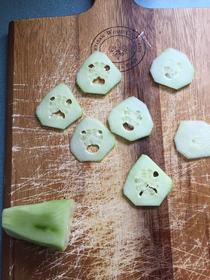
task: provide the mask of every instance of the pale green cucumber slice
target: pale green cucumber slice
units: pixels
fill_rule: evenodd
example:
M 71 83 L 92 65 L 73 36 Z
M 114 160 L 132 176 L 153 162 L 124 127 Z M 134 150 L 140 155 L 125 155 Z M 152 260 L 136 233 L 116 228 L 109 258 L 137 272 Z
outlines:
M 168 48 L 157 57 L 154 59 L 151 67 L 150 71 L 155 82 L 169 87 L 177 90 L 191 83 L 193 79 L 194 75 L 194 69 L 187 56 L 187 55 L 177 50 L 172 48 Z
M 106 155 L 115 145 L 115 137 L 99 120 L 92 118 L 88 118 L 86 117 L 78 124 L 72 137 L 70 143 L 70 150 L 79 161 L 101 161 Z
M 4 209 L 2 215 L 2 226 L 8 235 L 20 239 L 28 241 L 33 243 L 63 251 L 65 250 L 68 244 L 69 239 L 71 231 L 72 222 L 74 213 L 75 203 L 73 199 L 64 199 L 62 200 L 57 200 L 36 204 L 17 206 L 9 208 Z
M 210 125 L 203 121 L 181 121 L 177 131 L 174 139 L 177 151 L 183 155 L 188 159 L 192 159 L 205 157 L 209 157 L 210 155 Z
M 66 84 L 61 83 L 55 87 L 46 94 L 37 107 L 36 114 L 39 120 L 43 126 L 54 127 L 52 128 L 64 129 L 80 117 L 82 116 L 83 111 L 76 99 Z
M 159 168 L 157 164 L 153 161 L 148 156 L 143 154 L 137 161 L 130 170 L 128 175 L 123 189 L 124 193 L 130 200 L 134 205 L 139 206 L 159 206 L 171 190 L 172 188 L 172 182 L 171 178 L 167 176 L 163 170 Z
M 77 75 L 77 79 L 76 81 L 78 85 L 84 93 L 105 94 L 111 90 L 116 84 L 120 82 L 122 78 L 122 74 L 118 69 L 106 55 L 107 54 L 97 51 L 93 52 L 85 61 L 81 67 Z
M 153 127 L 153 122 L 148 109 L 146 105 L 140 100 L 133 96 L 128 98 L 113 108 L 108 118 L 109 125 L 112 132 L 130 141 L 133 141 L 144 137 L 150 135 Z

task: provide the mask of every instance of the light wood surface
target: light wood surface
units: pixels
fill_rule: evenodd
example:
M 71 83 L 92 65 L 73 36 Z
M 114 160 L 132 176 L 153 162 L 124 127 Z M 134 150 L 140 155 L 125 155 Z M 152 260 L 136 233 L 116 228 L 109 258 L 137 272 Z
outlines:
M 131 0 L 97 0 L 92 8 L 83 14 L 60 18 L 47 18 L 15 21 L 10 24 L 9 42 L 7 125 L 5 187 L 4 207 L 35 203 L 68 197 L 76 199 L 76 207 L 71 238 L 66 252 L 57 252 L 22 241 L 13 239 L 3 234 L 2 280 L 87 279 L 111 279 L 128 280 L 132 279 L 197 280 L 210 280 L 209 216 L 210 212 L 210 159 L 204 159 L 189 161 L 176 152 L 173 139 L 180 120 L 203 120 L 210 123 L 210 66 L 209 37 L 210 21 L 208 8 L 161 10 L 146 9 L 139 6 Z M 107 126 L 107 117 L 113 107 L 129 96 L 135 96 L 147 104 L 154 122 L 154 129 L 149 137 L 130 143 L 117 136 L 116 146 L 101 163 L 79 163 L 69 151 L 69 142 L 79 120 L 63 131 L 42 127 L 35 115 L 36 108 L 43 96 L 59 82 L 63 82 L 68 85 L 84 110 L 83 116 L 95 117 Z M 173 179 L 173 190 L 160 207 L 135 207 L 122 195 L 122 189 L 129 170 L 142 153 L 147 154 Z M 123 73 L 122 81 L 105 96 L 83 94 L 75 84 L 76 75 L 81 64 L 95 49 L 104 51 Z M 195 77 L 191 85 L 177 91 L 155 84 L 149 72 L 152 60 L 168 47 L 173 47 L 187 54 L 195 69 Z

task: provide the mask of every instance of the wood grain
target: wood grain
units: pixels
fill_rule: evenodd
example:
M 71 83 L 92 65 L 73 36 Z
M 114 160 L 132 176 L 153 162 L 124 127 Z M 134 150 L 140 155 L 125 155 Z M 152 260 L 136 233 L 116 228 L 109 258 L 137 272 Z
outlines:
M 209 178 L 210 159 L 204 159 L 189 161 L 176 152 L 173 141 L 180 120 L 203 120 L 210 123 L 210 98 L 208 93 L 210 86 L 209 19 L 209 9 L 202 8 L 194 9 L 153 10 L 140 7 L 131 0 L 97 0 L 89 11 L 79 15 L 60 18 L 47 18 L 16 21 L 10 24 L 9 43 L 7 126 L 5 188 L 4 207 L 42 202 L 65 197 L 75 198 L 76 208 L 71 238 L 66 253 L 57 252 L 3 235 L 2 280 L 49 279 L 126 279 L 205 280 L 210 279 L 209 232 L 210 197 Z M 79 163 L 69 151 L 69 142 L 79 120 L 63 131 L 41 127 L 35 115 L 36 107 L 44 95 L 59 82 L 64 82 L 69 86 L 84 110 L 83 116 L 96 117 L 107 126 L 107 116 L 113 107 L 129 96 L 135 96 L 147 104 L 155 125 L 150 137 L 129 143 L 118 136 L 116 146 L 101 163 Z M 122 195 L 122 189 L 129 170 L 142 153 L 149 155 L 173 179 L 174 185 L 173 190 L 160 207 L 135 207 Z M 106 52 L 123 74 L 122 82 L 103 97 L 84 93 L 75 85 L 76 73 L 83 62 L 95 49 Z M 168 47 L 173 47 L 187 54 L 196 71 L 193 83 L 177 92 L 154 83 L 149 73 L 152 60 Z

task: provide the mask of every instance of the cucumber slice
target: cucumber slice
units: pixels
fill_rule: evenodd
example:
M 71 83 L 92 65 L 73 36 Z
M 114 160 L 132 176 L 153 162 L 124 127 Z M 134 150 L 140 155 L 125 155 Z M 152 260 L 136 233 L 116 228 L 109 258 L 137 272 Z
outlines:
M 133 96 L 128 98 L 112 109 L 112 110 L 108 118 L 108 120 L 111 131 L 130 141 L 133 141 L 146 136 L 150 135 L 154 124 L 151 117 L 148 109 L 146 105 L 140 100 Z
M 73 216 L 74 213 L 75 203 L 73 199 L 64 199 L 62 200 L 58 200 L 36 204 L 17 206 L 9 208 L 3 210 L 2 217 L 2 226 L 8 235 L 20 239 L 28 241 L 33 243 L 63 251 L 65 250 L 68 244 L 69 239 L 70 235 Z
M 115 145 L 115 137 L 99 120 L 92 118 L 84 118 L 77 126 L 70 142 L 70 147 L 71 151 L 74 155 L 79 161 L 101 161 L 106 155 Z
M 139 206 L 159 206 L 171 190 L 172 188 L 172 181 L 163 171 L 163 170 L 158 167 L 159 166 L 147 156 L 143 154 L 137 161 L 130 170 L 128 175 L 123 189 L 124 193 L 131 201 L 134 205 Z
M 193 79 L 194 75 L 194 69 L 187 56 L 187 55 L 177 50 L 172 48 L 171 48 L 166 49 L 166 50 L 153 60 L 153 62 L 150 71 L 155 82 L 169 87 L 177 90 L 191 83 Z
M 176 148 L 178 152 L 185 156 L 187 159 L 191 159 L 205 157 L 209 157 L 210 155 L 210 125 L 203 121 L 181 121 L 174 139 Z
M 82 116 L 83 111 L 74 96 L 66 84 L 61 83 L 55 87 L 50 91 L 46 94 L 37 107 L 36 114 L 38 118 L 42 125 L 55 128 L 64 129 L 80 117 Z
M 103 52 L 96 51 L 90 55 L 85 61 L 77 74 L 77 78 L 76 82 L 83 92 L 87 93 L 100 94 L 105 94 L 111 90 L 116 84 L 120 82 L 122 78 L 122 74 L 118 69 L 112 62 Z

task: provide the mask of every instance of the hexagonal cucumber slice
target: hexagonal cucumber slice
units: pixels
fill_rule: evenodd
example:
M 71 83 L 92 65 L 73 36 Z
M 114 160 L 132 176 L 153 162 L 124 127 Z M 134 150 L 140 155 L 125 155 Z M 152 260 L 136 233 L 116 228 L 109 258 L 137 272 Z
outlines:
M 194 75 L 194 69 L 187 56 L 187 55 L 177 50 L 172 48 L 168 48 L 157 57 L 154 59 L 151 67 L 150 71 L 155 82 L 169 87 L 177 90 L 191 83 L 193 79 Z
M 118 69 L 112 62 L 103 52 L 96 51 L 90 55 L 85 61 L 77 74 L 77 78 L 76 82 L 83 92 L 87 93 L 100 94 L 105 94 L 111 90 L 116 84 L 120 82 L 122 78 L 122 74 Z
M 83 111 L 76 99 L 66 84 L 61 83 L 55 87 L 46 94 L 37 107 L 36 114 L 39 120 L 43 126 L 54 127 L 52 128 L 64 129 L 80 117 L 82 116 Z
M 171 190 L 172 188 L 172 182 L 171 178 L 166 175 L 158 166 L 155 162 L 146 155 L 143 154 L 137 161 L 130 170 L 128 175 L 123 189 L 124 193 L 133 204 L 137 206 L 159 206 Z
M 115 137 L 99 120 L 92 118 L 84 118 L 78 125 L 71 139 L 70 143 L 70 147 L 71 151 L 74 155 L 79 161 L 101 161 L 106 155 L 115 145 Z
M 113 108 L 108 118 L 109 125 L 112 132 L 130 141 L 133 141 L 144 137 L 150 135 L 151 132 L 154 125 L 148 109 L 146 105 L 140 100 L 133 96 L 128 98 Z
M 33 243 L 52 248 L 59 250 L 64 251 L 67 247 L 70 235 L 75 206 L 75 203 L 73 199 L 64 199 L 62 200 L 56 200 L 42 203 L 27 205 L 17 206 L 9 208 L 4 209 L 2 215 L 2 226 L 7 234 L 15 238 L 25 240 Z
M 205 157 L 209 157 L 210 155 L 210 125 L 203 121 L 181 121 L 177 131 L 174 139 L 177 151 L 183 155 L 188 159 L 192 159 Z

